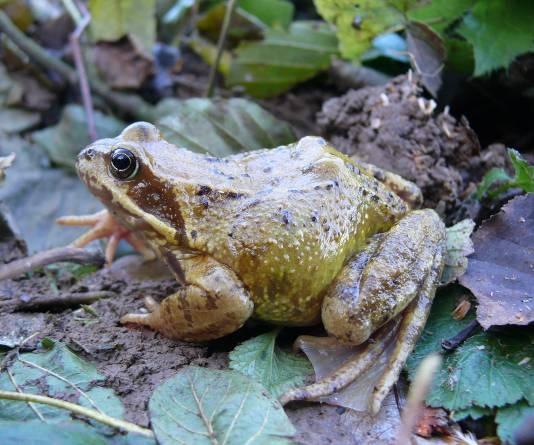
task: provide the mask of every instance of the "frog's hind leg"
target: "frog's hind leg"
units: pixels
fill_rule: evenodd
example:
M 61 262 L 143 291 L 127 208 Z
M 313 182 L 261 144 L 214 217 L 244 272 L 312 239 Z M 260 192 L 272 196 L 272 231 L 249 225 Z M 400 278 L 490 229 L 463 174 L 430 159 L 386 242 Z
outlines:
M 293 400 L 315 400 L 332 394 L 349 385 L 369 370 L 386 349 L 391 351 L 383 371 L 376 382 L 368 402 L 369 411 L 377 413 L 382 402 L 396 380 L 407 358 L 423 329 L 443 267 L 444 227 L 436 213 L 430 210 L 413 211 L 396 224 L 388 233 L 377 236 L 368 247 L 354 258 L 339 275 L 323 301 L 322 316 L 325 327 L 329 334 L 345 344 L 362 345 L 357 355 L 321 380 L 307 387 L 290 390 L 282 396 L 281 402 L 286 403 Z

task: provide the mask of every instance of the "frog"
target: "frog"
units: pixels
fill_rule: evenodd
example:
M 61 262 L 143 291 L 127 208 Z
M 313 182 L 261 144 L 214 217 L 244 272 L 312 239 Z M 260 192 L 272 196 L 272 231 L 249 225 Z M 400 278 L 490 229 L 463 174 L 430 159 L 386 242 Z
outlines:
M 318 344 L 362 345 L 365 353 L 356 360 L 344 363 L 338 370 L 320 381 L 288 391 L 279 398 L 283 404 L 298 400 L 317 400 L 354 382 L 378 357 L 384 344 L 395 340 L 395 347 L 369 401 L 369 411 L 377 412 L 391 387 L 395 383 L 426 322 L 444 264 L 445 226 L 433 209 L 419 209 L 420 195 L 415 186 L 402 178 L 342 154 L 321 137 L 307 136 L 290 145 L 235 154 L 220 158 L 177 147 L 165 139 L 155 125 L 141 121 L 127 126 L 118 137 L 98 140 L 80 151 L 76 163 L 77 173 L 93 195 L 103 203 L 105 210 L 94 215 L 61 218 L 63 224 L 93 226 L 73 244 L 82 247 L 95 238 L 110 237 L 106 257 L 111 259 L 119 239 L 125 238 L 147 257 L 156 256 L 163 260 L 181 286 L 160 302 L 149 296 L 145 297 L 146 312 L 123 314 L 120 323 L 151 328 L 176 341 L 207 342 L 236 332 L 249 318 L 280 326 L 310 326 L 322 323 L 327 337 L 313 337 Z

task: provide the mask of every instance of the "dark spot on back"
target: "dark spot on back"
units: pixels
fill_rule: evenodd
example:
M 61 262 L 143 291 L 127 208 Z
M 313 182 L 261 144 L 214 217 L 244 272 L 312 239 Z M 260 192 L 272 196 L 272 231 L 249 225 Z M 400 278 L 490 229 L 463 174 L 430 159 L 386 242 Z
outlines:
M 203 186 L 200 186 L 197 192 L 197 195 L 200 196 L 207 195 L 211 193 L 212 191 L 211 187 L 205 185 L 201 185 Z
M 228 191 L 230 192 L 226 192 L 226 197 L 232 199 L 238 199 L 244 196 L 243 194 L 232 191 Z
M 290 211 L 286 209 L 285 209 L 281 211 L 282 219 L 284 223 L 284 224 L 288 225 L 290 224 L 292 220 L 292 216 Z

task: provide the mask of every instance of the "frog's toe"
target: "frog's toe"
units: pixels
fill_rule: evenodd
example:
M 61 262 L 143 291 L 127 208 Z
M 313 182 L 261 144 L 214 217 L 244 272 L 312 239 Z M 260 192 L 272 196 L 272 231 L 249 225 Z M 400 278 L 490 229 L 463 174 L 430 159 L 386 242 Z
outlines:
M 144 242 L 138 238 L 128 229 L 123 226 L 106 210 L 103 210 L 94 214 L 77 216 L 67 216 L 57 219 L 57 224 L 72 226 L 90 226 L 91 228 L 70 244 L 75 247 L 84 247 L 91 242 L 95 240 L 108 238 L 108 242 L 105 251 L 106 264 L 110 265 L 114 259 L 118 245 L 121 239 L 125 239 L 136 250 L 141 253 L 146 260 L 155 259 L 155 254 Z
M 141 325 L 148 326 L 153 328 L 159 325 L 160 319 L 160 303 L 156 302 L 152 297 L 147 296 L 143 300 L 145 306 L 148 313 L 129 313 L 120 318 L 120 324 L 136 324 Z
M 154 313 L 128 313 L 120 318 L 120 324 L 130 324 L 146 326 L 154 329 Z
M 146 308 L 149 312 L 154 312 L 158 309 L 159 309 L 160 304 L 157 302 L 151 297 L 145 297 L 143 301 Z

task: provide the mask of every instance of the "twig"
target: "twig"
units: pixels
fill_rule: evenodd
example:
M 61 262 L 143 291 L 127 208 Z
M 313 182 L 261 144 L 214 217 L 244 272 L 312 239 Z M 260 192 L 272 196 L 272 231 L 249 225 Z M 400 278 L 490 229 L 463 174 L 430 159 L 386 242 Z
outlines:
M 471 336 L 479 325 L 477 319 L 471 321 L 468 325 L 454 336 L 448 339 L 442 340 L 441 344 L 442 348 L 447 351 L 451 351 L 455 349 L 468 338 Z
M 57 59 L 50 56 L 37 44 L 31 39 L 26 37 L 12 22 L 5 12 L 0 10 L 0 31 L 4 32 L 8 38 L 14 42 L 21 50 L 32 58 L 41 65 L 49 68 L 57 72 L 71 83 L 76 83 L 77 81 L 75 72 L 69 66 Z
M 22 393 L 22 392 L 16 381 L 9 368 L 6 368 L 6 371 L 9 378 L 12 384 L 15 388 L 18 393 Z M 33 403 L 28 401 L 28 405 L 30 408 L 36 415 L 40 420 L 46 423 L 46 421 L 40 412 L 35 406 Z
M 230 25 L 233 14 L 235 9 L 237 5 L 237 0 L 228 0 L 228 1 L 222 27 L 217 46 L 217 51 L 215 60 L 211 68 L 206 89 L 205 96 L 209 98 L 213 95 L 214 85 L 216 75 L 222 54 L 227 35 Z
M 71 412 L 85 416 L 102 423 L 123 431 L 135 433 L 148 437 L 154 437 L 154 433 L 150 430 L 129 422 L 114 418 L 105 414 L 100 413 L 95 410 L 83 407 L 79 405 L 69 402 L 45 396 L 25 393 L 21 393 L 9 391 L 0 391 L 0 399 L 15 400 L 20 401 L 40 403 L 71 411 Z
M 81 16 L 72 0 L 62 0 L 65 6 L 69 5 L 67 9 L 76 24 L 76 29 L 71 34 L 69 38 L 70 43 L 75 65 L 78 75 L 81 96 L 87 120 L 88 134 L 91 141 L 95 141 L 97 137 L 94 115 L 92 98 L 83 56 L 80 43 L 82 34 L 89 24 L 91 20 L 89 12 L 85 7 L 81 5 Z M 77 15 L 74 11 L 78 11 Z
M 32 256 L 16 260 L 0 267 L 0 280 L 16 277 L 20 275 L 49 264 L 57 262 L 65 261 L 83 264 L 90 264 L 103 265 L 105 260 L 100 252 L 91 252 L 84 249 L 71 247 L 63 247 L 55 248 L 40 252 Z
M 432 378 L 441 364 L 441 356 L 438 354 L 431 354 L 423 359 L 416 372 L 415 377 L 412 382 L 402 416 L 402 420 L 397 437 L 397 444 L 402 445 L 410 443 L 409 439 L 412 431 L 422 412 L 424 400 L 432 382 Z
M 72 67 L 60 60 L 52 56 L 16 27 L 5 13 L 0 10 L 0 32 L 3 32 L 14 44 L 42 67 L 55 71 L 67 80 L 70 84 L 77 85 L 79 81 L 78 74 Z M 153 107 L 139 97 L 135 95 L 114 92 L 106 85 L 96 78 L 90 78 L 90 89 L 100 96 L 113 106 L 118 109 L 133 116 L 138 119 L 145 120 L 154 120 Z
M 49 296 L 45 296 L 41 298 L 35 298 L 28 301 L 16 300 L 7 300 L 4 302 L 0 302 L 0 308 L 5 311 L 7 306 L 12 311 L 23 311 L 42 310 L 50 308 L 61 308 L 77 306 L 85 304 L 90 304 L 101 299 L 117 297 L 117 294 L 111 291 L 97 291 L 95 292 L 73 293 L 61 294 Z

